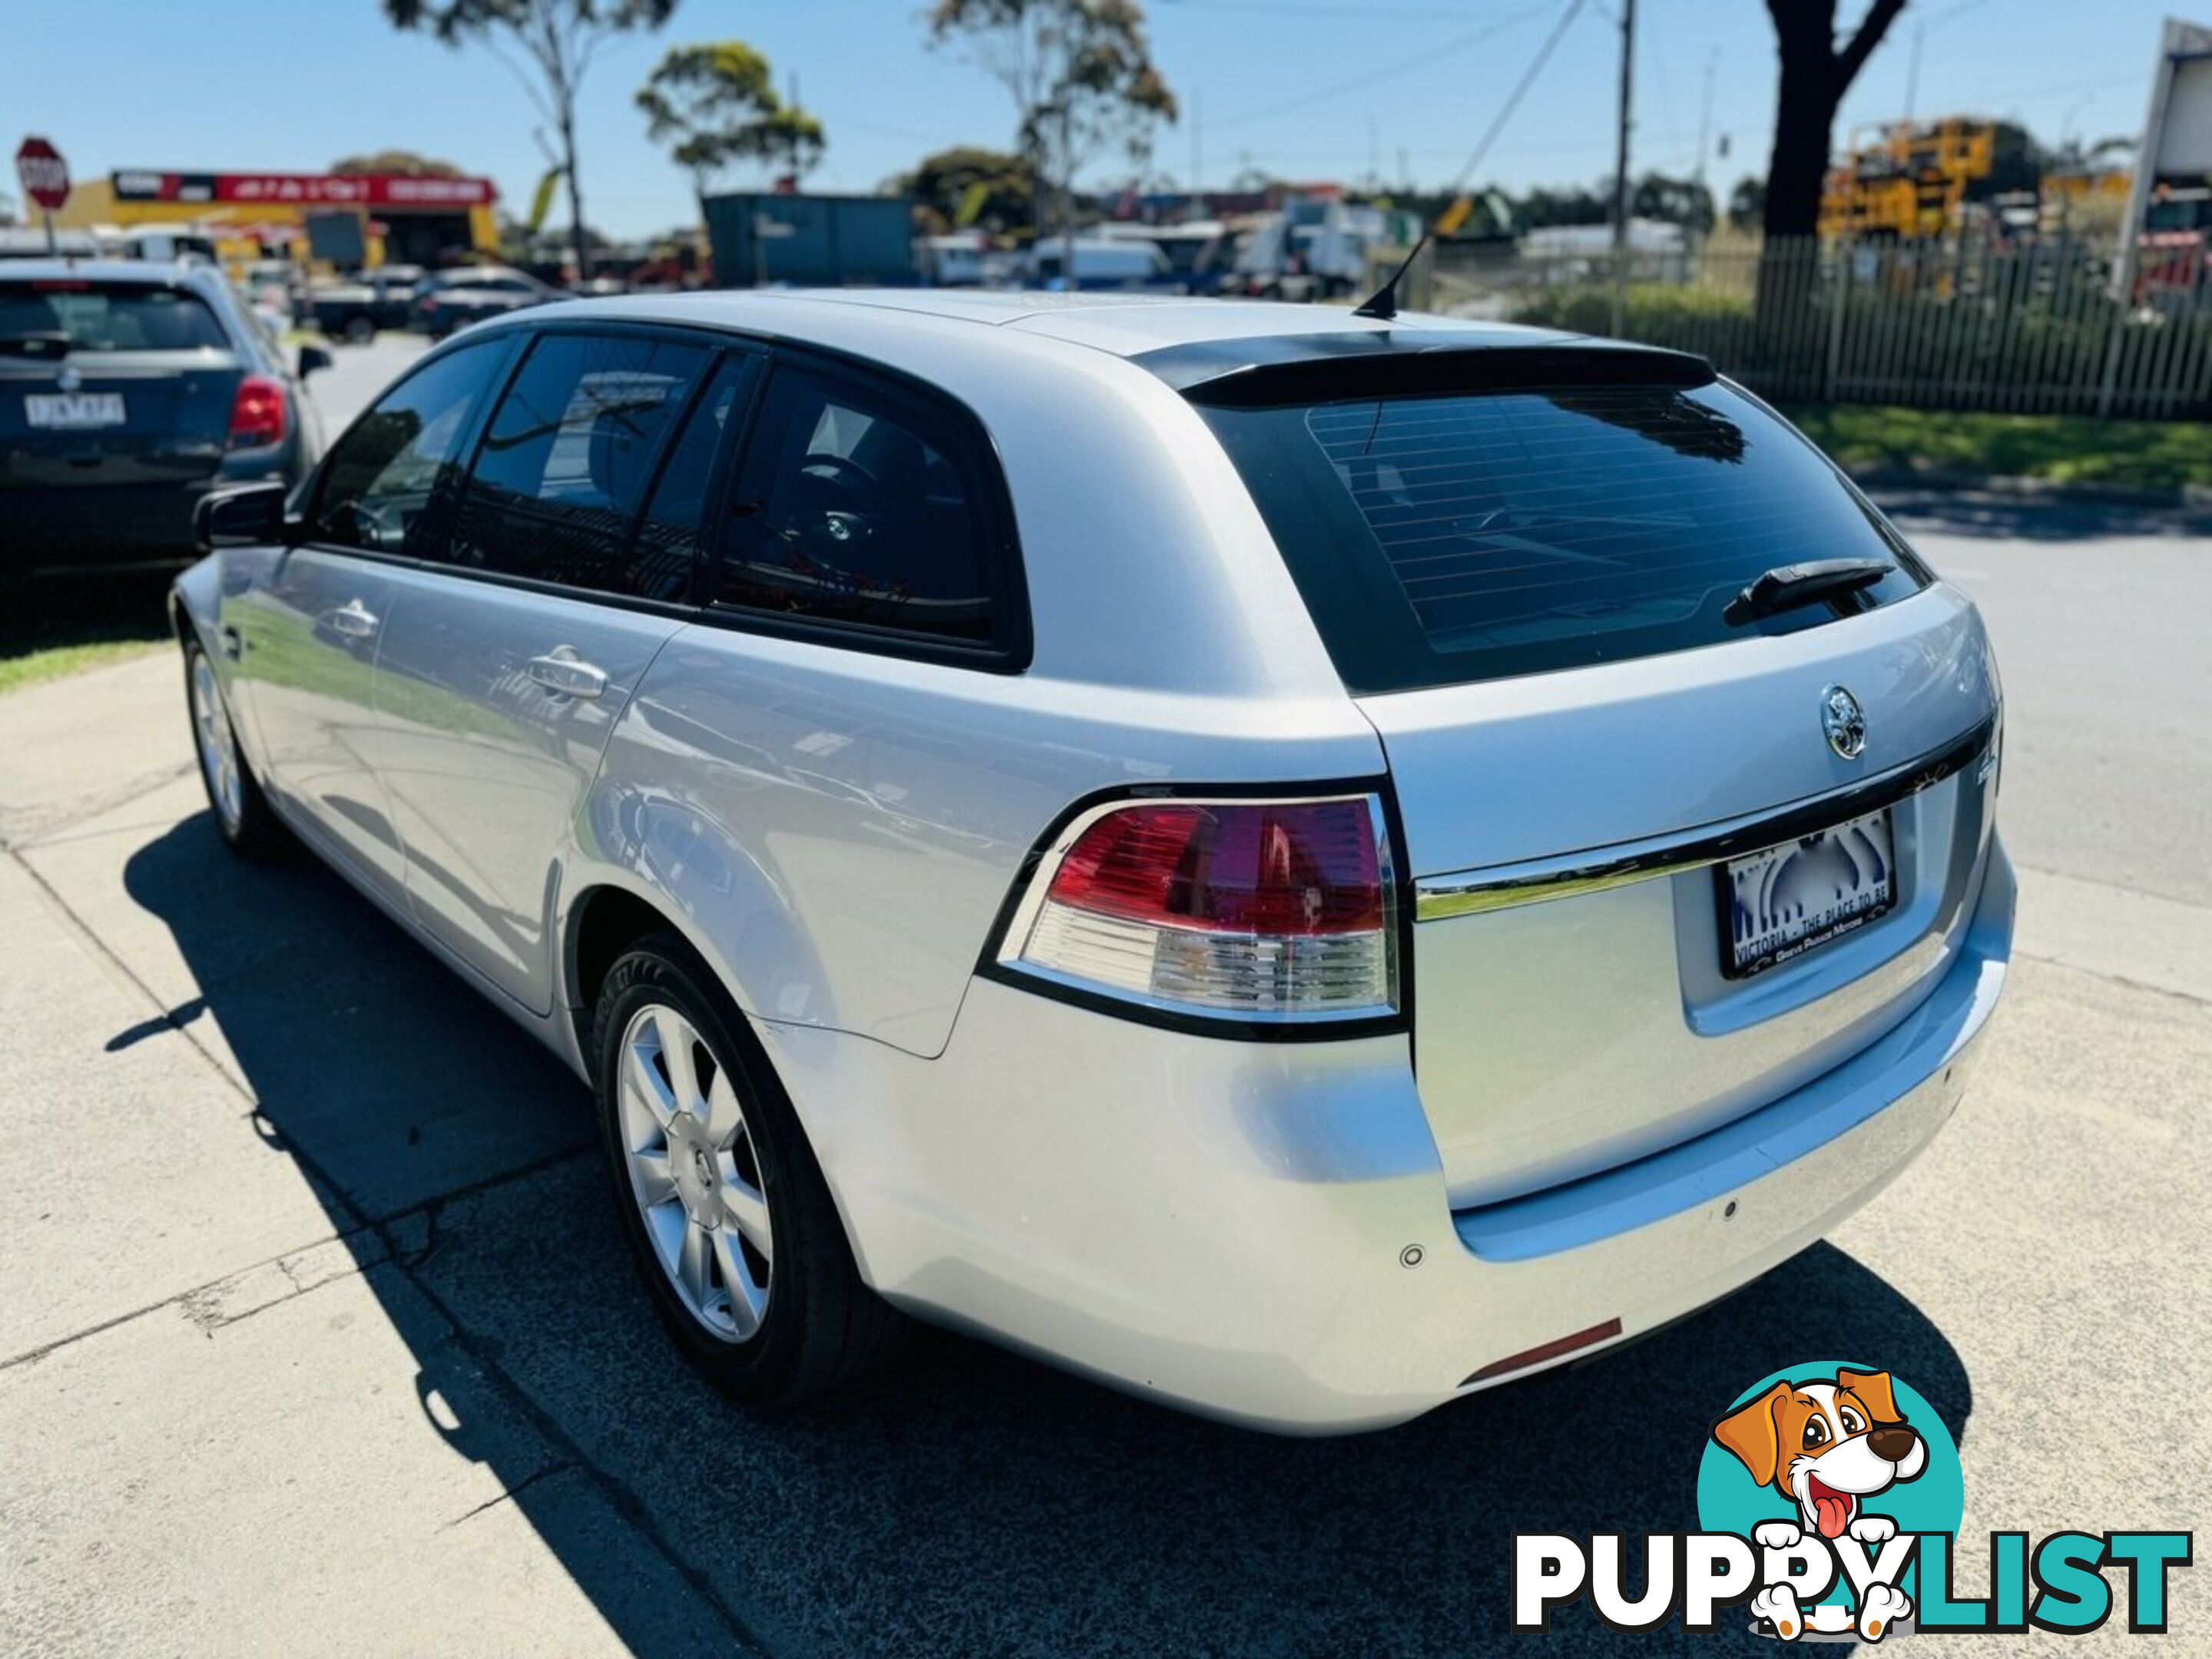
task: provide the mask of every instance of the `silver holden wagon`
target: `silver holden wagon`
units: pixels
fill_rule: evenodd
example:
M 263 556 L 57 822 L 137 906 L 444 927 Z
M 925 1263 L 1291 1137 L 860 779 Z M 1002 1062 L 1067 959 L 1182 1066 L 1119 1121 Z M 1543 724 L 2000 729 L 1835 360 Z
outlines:
M 770 1407 L 821 1393 L 885 1352 L 907 1315 L 973 1331 L 1163 1401 L 1282 1431 L 1368 1429 L 1639 1334 L 1720 1297 L 1803 1248 L 1894 1177 L 1953 1111 L 2008 962 L 2015 884 L 1992 827 L 2002 726 L 1998 676 L 1976 610 L 1775 412 L 1693 357 L 1544 331 L 1244 303 L 845 291 L 586 301 L 472 328 L 425 357 L 345 434 L 301 489 L 233 493 L 202 514 L 208 556 L 174 590 L 191 717 L 216 823 L 242 853 L 302 840 L 594 1085 L 623 1231 L 675 1340 L 738 1398 Z

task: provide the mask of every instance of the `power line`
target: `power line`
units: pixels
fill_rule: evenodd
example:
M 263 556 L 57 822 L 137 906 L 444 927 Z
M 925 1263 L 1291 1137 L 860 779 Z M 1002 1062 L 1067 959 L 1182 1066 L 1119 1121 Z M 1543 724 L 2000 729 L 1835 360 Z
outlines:
M 1548 7 L 1536 6 L 1504 16 L 1485 27 L 1428 48 L 1419 54 L 1336 83 L 1255 110 L 1249 110 L 1214 123 L 1217 127 L 1247 124 L 1296 109 L 1303 108 L 1420 68 L 1494 37 L 1546 11 Z
M 1586 0 L 1570 0 L 1555 25 L 1516 83 L 1488 128 L 1469 155 L 1449 187 L 1449 195 L 1458 195 L 1516 111 L 1583 5 Z

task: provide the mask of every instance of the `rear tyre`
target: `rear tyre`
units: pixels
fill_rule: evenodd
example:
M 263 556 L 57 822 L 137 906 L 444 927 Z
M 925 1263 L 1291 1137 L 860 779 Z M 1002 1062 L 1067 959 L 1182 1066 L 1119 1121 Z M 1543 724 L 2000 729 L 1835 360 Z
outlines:
M 274 861 L 289 854 L 294 846 L 289 834 L 276 817 L 244 759 L 210 659 L 196 641 L 185 646 L 185 670 L 188 706 L 199 771 L 218 831 L 233 851 L 255 861 Z
M 889 1355 L 903 1333 L 904 1320 L 862 1282 L 826 1183 L 788 1101 L 742 1017 L 702 962 L 676 934 L 662 932 L 642 939 L 609 969 L 595 1006 L 592 1053 L 602 1127 L 624 1234 L 657 1311 L 689 1359 L 718 1387 L 748 1407 L 765 1410 L 796 1406 L 836 1389 Z
M 367 345 L 374 340 L 377 331 L 375 322 L 365 316 L 356 316 L 349 319 L 343 327 L 343 337 L 347 342 L 356 345 Z

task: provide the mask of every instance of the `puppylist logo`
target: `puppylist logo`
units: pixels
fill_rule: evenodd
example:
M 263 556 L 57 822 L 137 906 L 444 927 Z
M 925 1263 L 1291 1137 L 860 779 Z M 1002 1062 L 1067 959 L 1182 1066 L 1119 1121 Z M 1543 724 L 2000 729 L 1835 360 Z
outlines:
M 1920 1632 L 2086 1634 L 2122 1613 L 2131 1634 L 2166 1632 L 2170 1572 L 2191 1563 L 2191 1533 L 2059 1531 L 2034 1542 L 2025 1531 L 1990 1534 L 1987 1594 L 1962 1598 L 1954 1577 L 1955 1541 L 1963 1513 L 1963 1481 L 1957 1449 L 1940 1417 L 1917 1392 L 1887 1371 L 1842 1362 L 1812 1362 L 1762 1378 L 1717 1414 L 1705 1441 L 1696 1486 L 1700 1531 L 1647 1536 L 1633 1555 L 1624 1534 L 1515 1534 L 1513 1568 L 1513 1630 L 1546 1632 L 1553 1610 L 1587 1595 L 1599 1620 L 1616 1632 L 1652 1632 L 1679 1618 L 1682 1629 L 1705 1632 L 1744 1620 L 1754 1632 L 1783 1642 L 1886 1642 Z

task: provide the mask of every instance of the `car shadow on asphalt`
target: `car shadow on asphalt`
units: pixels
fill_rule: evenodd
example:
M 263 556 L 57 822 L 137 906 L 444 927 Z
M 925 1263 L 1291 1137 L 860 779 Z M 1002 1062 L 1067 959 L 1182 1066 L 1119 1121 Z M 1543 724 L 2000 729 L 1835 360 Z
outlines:
M 1908 534 L 1935 533 L 1962 538 L 2054 542 L 2113 538 L 2192 538 L 2212 534 L 2212 511 L 2201 507 L 2167 506 L 2124 499 L 2101 501 L 2052 495 L 1937 489 L 1890 489 L 1875 491 L 1876 501 Z
M 1692 1530 L 1705 1437 L 1741 1390 L 1775 1369 L 1842 1357 L 1907 1376 L 1963 1442 L 1973 1396 L 1959 1354 L 1909 1298 L 1838 1249 L 1818 1243 L 1729 1299 L 1622 1351 L 1460 1401 L 1393 1431 L 1332 1440 L 1284 1440 L 1190 1419 L 954 1335 L 921 1331 L 887 1372 L 834 1403 L 764 1422 L 742 1415 L 692 1374 L 656 1324 L 623 1248 L 582 1085 L 332 875 L 307 860 L 268 870 L 233 860 L 202 814 L 138 849 L 125 872 L 132 897 L 167 926 L 252 1094 L 270 1147 L 303 1164 L 417 1364 L 425 1419 L 458 1450 L 483 1463 L 613 1630 L 641 1654 L 699 1650 L 703 1644 L 817 1654 L 1472 1654 L 1507 1649 L 1512 1533 Z M 1547 1651 L 1704 1654 L 1753 1641 L 1747 1634 L 1614 1636 L 1579 1604 L 1556 1613 Z M 592 1517 L 611 1516 L 648 1538 L 674 1572 L 644 1576 Z

